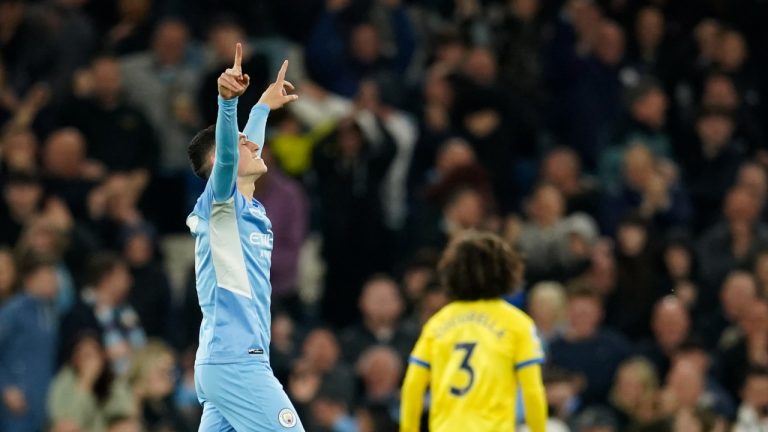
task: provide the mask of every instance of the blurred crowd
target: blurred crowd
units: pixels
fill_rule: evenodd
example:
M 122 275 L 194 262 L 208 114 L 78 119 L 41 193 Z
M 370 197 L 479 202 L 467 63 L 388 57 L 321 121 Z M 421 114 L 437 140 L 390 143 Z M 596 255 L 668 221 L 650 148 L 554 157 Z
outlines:
M 256 195 L 268 211 L 274 229 L 272 365 L 310 432 L 387 432 L 397 430 L 399 388 L 408 355 L 423 323 L 447 302 L 434 266 L 450 238 L 468 229 L 496 231 L 526 255 L 526 284 L 510 301 L 533 316 L 548 356 L 544 372 L 552 431 L 597 432 L 768 431 L 768 55 L 758 44 L 768 42 L 768 1 L 757 0 L 0 0 L 0 429 L 4 432 L 182 432 L 196 430 L 201 410 L 194 391 L 193 367 L 199 321 L 190 239 L 183 222 L 203 187 L 188 167 L 186 147 L 194 132 L 216 121 L 216 79 L 233 56 L 235 42 L 244 41 L 243 67 L 254 85 L 239 101 L 240 125 L 283 59 L 290 58 L 289 77 L 301 98 L 288 109 L 270 114 L 265 154 L 270 172 L 256 183 Z

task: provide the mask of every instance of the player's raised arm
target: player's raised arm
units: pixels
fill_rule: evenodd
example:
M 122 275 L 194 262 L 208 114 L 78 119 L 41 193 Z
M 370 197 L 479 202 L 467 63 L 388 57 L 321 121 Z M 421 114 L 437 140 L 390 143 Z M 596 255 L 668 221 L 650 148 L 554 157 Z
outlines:
M 526 329 L 518 333 L 516 355 L 514 367 L 517 378 L 517 382 L 522 394 L 526 422 L 531 432 L 545 432 L 547 417 L 547 408 L 546 395 L 542 379 L 541 365 L 544 361 L 544 356 L 536 330 L 531 321 Z
M 420 336 L 409 359 L 409 364 L 403 384 L 401 394 L 400 432 L 419 432 L 423 410 L 423 404 L 425 393 L 429 385 L 430 381 L 431 360 L 430 355 L 431 349 L 430 347 L 431 341 L 426 331 L 422 331 Z
M 225 70 L 218 79 L 219 103 L 215 132 L 215 157 L 211 175 L 212 188 L 214 200 L 218 202 L 225 201 L 231 197 L 234 192 L 237 175 L 239 133 L 237 123 L 237 98 L 244 93 L 250 82 L 249 75 L 243 74 L 241 66 L 242 58 L 242 46 L 238 42 L 233 67 Z
M 290 102 L 299 99 L 297 95 L 288 94 L 288 92 L 294 90 L 294 85 L 285 79 L 285 75 L 287 71 L 288 62 L 286 59 L 281 66 L 276 79 L 265 91 L 262 95 L 259 101 L 251 110 L 248 121 L 245 127 L 244 132 L 248 139 L 259 145 L 258 157 L 261 157 L 261 153 L 264 147 L 264 141 L 267 117 L 270 110 L 278 109 Z

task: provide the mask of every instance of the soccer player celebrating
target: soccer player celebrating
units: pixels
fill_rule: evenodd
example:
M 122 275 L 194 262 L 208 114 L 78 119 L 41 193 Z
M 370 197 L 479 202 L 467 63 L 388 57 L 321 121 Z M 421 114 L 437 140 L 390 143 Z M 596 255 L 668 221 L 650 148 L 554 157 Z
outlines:
M 273 373 L 269 363 L 271 286 L 269 279 L 273 239 L 270 222 L 262 205 L 253 198 L 254 182 L 268 170 L 260 156 L 268 113 L 298 98 L 286 92 L 294 88 L 285 78 L 287 61 L 283 63 L 275 82 L 270 85 L 252 109 L 244 133 L 238 133 L 236 114 L 238 98 L 247 88 L 251 79 L 241 71 L 242 47 L 237 43 L 234 65 L 218 78 L 218 114 L 216 124 L 199 132 L 190 143 L 189 154 L 195 174 L 207 180 L 205 189 L 186 221 L 195 239 L 195 266 L 198 297 L 203 316 L 195 365 L 196 391 L 204 409 L 199 431 L 211 432 L 228 431 L 242 432 L 287 430 L 304 431 L 295 410 Z
M 433 432 L 459 431 L 464 432 L 515 431 L 517 386 L 523 395 L 526 421 L 531 432 L 544 432 L 547 412 L 540 365 L 543 361 L 543 355 L 533 322 L 527 315 L 507 302 L 503 297 L 521 284 L 523 268 L 521 258 L 499 237 L 489 234 L 471 233 L 452 242 L 445 251 L 439 266 L 444 285 L 453 301 L 443 308 L 426 323 L 412 353 L 402 390 L 400 432 L 419 432 L 425 390 L 430 387 L 429 430 Z

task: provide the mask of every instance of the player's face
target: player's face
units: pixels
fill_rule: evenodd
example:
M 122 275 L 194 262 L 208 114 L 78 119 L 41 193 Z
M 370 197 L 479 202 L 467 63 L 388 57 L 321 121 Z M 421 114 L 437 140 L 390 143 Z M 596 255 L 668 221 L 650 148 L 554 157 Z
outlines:
M 247 139 L 245 135 L 241 133 L 240 135 L 239 148 L 239 157 L 238 176 L 246 177 L 247 176 L 260 176 L 267 172 L 267 168 L 262 158 L 258 157 L 259 149 L 259 145 Z

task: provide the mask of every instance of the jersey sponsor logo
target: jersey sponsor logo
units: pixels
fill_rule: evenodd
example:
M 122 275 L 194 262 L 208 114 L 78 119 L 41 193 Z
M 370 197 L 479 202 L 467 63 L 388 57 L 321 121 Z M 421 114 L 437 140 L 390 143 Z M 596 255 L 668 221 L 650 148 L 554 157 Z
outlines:
M 271 246 L 272 242 L 272 236 L 268 233 L 252 232 L 249 236 L 249 242 L 256 246 Z
M 292 410 L 288 408 L 284 408 L 279 412 L 278 416 L 278 420 L 281 426 L 286 428 L 290 428 L 294 427 L 297 423 L 297 419 L 295 414 Z

